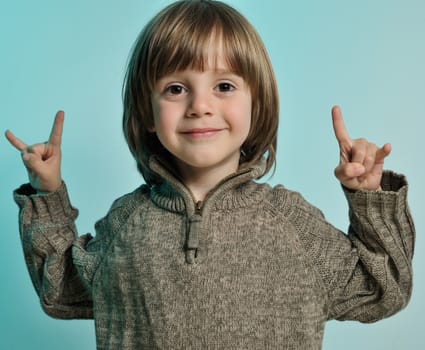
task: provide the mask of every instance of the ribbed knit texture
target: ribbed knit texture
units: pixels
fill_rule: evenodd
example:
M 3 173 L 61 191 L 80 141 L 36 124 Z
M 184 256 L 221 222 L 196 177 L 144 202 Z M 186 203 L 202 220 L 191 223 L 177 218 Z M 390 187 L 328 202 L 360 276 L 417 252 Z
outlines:
M 263 162 L 226 178 L 209 194 L 200 211 L 196 210 L 192 194 L 154 159 L 151 169 L 164 178 L 162 185 L 150 189 L 145 185 L 115 201 L 106 217 L 96 223 L 96 238 L 89 235 L 77 237 L 74 222 L 78 212 L 70 205 L 65 184 L 57 192 L 45 195 L 36 195 L 28 185 L 15 191 L 15 199 L 20 207 L 20 230 L 27 266 L 44 310 L 55 318 L 95 318 L 97 349 L 241 349 L 293 349 L 312 350 L 321 348 L 324 326 L 327 319 L 354 320 L 372 322 L 393 314 L 406 305 L 411 293 L 412 277 L 411 264 L 414 240 L 414 226 L 406 203 L 407 187 L 404 177 L 386 171 L 382 183 L 384 191 L 345 191 L 350 209 L 350 228 L 347 236 L 325 221 L 320 211 L 306 202 L 299 194 L 278 186 L 273 188 L 266 184 L 252 182 L 264 169 Z

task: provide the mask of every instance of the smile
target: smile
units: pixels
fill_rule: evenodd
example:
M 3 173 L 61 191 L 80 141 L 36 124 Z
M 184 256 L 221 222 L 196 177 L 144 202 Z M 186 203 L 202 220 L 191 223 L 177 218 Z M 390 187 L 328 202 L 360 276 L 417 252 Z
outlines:
M 183 135 L 188 136 L 192 138 L 202 138 L 211 137 L 216 135 L 222 131 L 224 129 L 212 128 L 196 128 L 188 130 L 182 132 Z

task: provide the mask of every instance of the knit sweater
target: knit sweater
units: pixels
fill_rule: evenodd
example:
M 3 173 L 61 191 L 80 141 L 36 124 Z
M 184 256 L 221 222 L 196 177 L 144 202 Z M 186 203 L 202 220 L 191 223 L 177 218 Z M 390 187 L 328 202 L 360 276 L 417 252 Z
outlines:
M 189 190 L 157 161 L 153 160 L 150 168 L 164 179 L 163 184 L 150 187 L 144 185 L 115 201 L 107 215 L 96 223 L 96 236 L 78 236 L 74 223 L 77 213 L 70 203 L 65 184 L 56 192 L 38 196 L 28 184 L 15 191 L 15 199 L 20 208 L 20 229 L 26 263 L 45 312 L 56 318 L 95 318 L 97 349 L 174 349 L 293 349 L 312 350 L 321 348 L 325 322 L 330 319 L 372 322 L 394 314 L 406 305 L 411 294 L 412 276 L 411 263 L 414 241 L 414 226 L 406 203 L 407 185 L 404 176 L 385 171 L 382 181 L 383 191 L 351 191 L 344 189 L 349 206 L 350 226 L 347 235 L 330 225 L 318 209 L 308 203 L 297 193 L 280 186 L 273 187 L 252 181 L 264 171 L 264 163 L 240 170 L 225 179 L 212 190 L 202 204 L 197 206 Z

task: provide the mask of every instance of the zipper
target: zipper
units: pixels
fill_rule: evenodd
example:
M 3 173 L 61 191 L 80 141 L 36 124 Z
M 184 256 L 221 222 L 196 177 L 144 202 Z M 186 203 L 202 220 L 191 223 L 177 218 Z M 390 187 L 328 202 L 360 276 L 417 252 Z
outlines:
M 212 190 L 208 192 L 204 199 L 197 201 L 192 192 L 189 190 L 191 196 L 194 204 L 194 215 L 189 218 L 189 229 L 186 244 L 187 249 L 186 252 L 186 263 L 193 264 L 198 258 L 202 259 L 202 254 L 206 254 L 204 251 L 200 256 L 199 246 L 199 242 L 200 238 L 200 234 L 202 223 L 202 214 L 204 204 L 215 190 L 221 186 L 225 182 L 231 179 L 240 176 L 252 170 L 249 168 L 241 172 L 232 174 L 222 179 Z
M 213 189 L 209 191 L 203 200 L 196 201 L 196 200 L 192 192 L 189 189 L 189 192 L 195 204 L 195 214 L 202 216 L 202 214 L 203 206 L 206 201 L 214 191 L 215 189 L 219 187 L 225 182 L 238 176 L 243 175 L 251 171 L 253 169 L 249 167 L 249 168 L 246 169 L 240 172 L 234 173 L 230 175 L 227 176 L 217 183 L 217 184 Z
M 202 215 L 202 211 L 203 201 L 200 200 L 195 203 L 195 215 L 199 216 L 200 218 Z M 198 249 L 197 247 L 194 251 L 194 258 L 197 259 L 198 255 Z M 199 237 L 198 238 L 199 240 Z

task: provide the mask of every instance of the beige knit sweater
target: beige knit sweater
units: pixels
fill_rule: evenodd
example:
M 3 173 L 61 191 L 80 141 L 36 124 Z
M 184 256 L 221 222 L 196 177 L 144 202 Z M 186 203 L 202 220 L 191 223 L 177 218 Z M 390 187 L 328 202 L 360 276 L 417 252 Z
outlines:
M 95 318 L 97 349 L 299 349 L 306 350 L 321 349 L 325 320 L 332 319 L 372 322 L 395 313 L 406 305 L 411 293 L 412 278 L 411 263 L 414 241 L 414 227 L 406 202 L 407 185 L 403 177 L 390 172 L 384 174 L 381 192 L 356 191 L 346 193 L 350 209 L 350 228 L 347 236 L 326 222 L 319 210 L 307 203 L 299 194 L 279 186 L 273 187 L 251 181 L 263 171 L 263 164 L 245 169 L 221 182 L 208 196 L 201 208 L 197 208 L 189 191 L 154 160 L 150 167 L 165 179 L 162 185 L 149 188 L 145 185 L 116 201 L 105 218 L 96 223 L 96 238 L 86 235 L 78 238 L 74 224 L 78 212 L 70 204 L 64 184 L 56 193 L 37 196 L 27 184 L 15 192 L 15 199 L 20 207 L 20 228 L 26 262 L 33 282 L 44 309 L 49 315 L 59 318 Z

